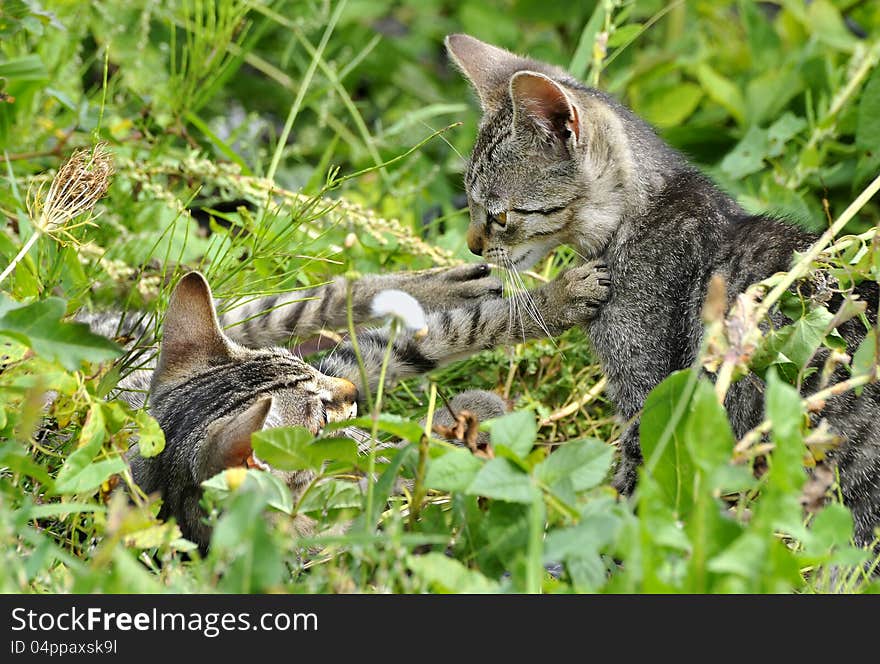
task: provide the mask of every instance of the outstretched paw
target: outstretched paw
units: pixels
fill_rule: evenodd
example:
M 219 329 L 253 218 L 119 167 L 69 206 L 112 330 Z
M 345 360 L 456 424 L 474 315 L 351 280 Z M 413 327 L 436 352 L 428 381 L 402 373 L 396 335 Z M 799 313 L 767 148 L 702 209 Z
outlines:
M 426 311 L 446 310 L 469 305 L 481 300 L 488 300 L 500 298 L 502 294 L 502 283 L 495 277 L 491 276 L 489 266 L 485 264 L 466 264 L 450 268 L 436 269 L 412 274 L 400 288 L 414 296 Z

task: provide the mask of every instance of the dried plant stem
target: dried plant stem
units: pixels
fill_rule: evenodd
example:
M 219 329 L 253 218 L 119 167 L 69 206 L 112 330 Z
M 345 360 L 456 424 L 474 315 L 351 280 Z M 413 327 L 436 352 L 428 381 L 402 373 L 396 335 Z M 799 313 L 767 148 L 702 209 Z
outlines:
M 436 383 L 431 382 L 428 410 L 424 433 L 419 442 L 419 453 L 413 491 L 410 506 L 410 514 L 409 521 L 411 529 L 415 527 L 421 507 L 426 495 L 426 490 L 424 482 L 426 472 L 430 435 L 432 430 L 433 418 L 436 404 L 437 390 Z
M 12 272 L 42 235 L 59 235 L 74 240 L 69 232 L 72 228 L 89 223 L 89 219 L 79 223 L 73 223 L 74 219 L 81 215 L 90 213 L 99 199 L 106 193 L 113 170 L 110 154 L 103 142 L 90 149 L 77 150 L 59 169 L 53 178 L 47 192 L 43 198 L 43 183 L 35 186 L 28 194 L 26 204 L 34 231 L 18 253 L 0 275 L 0 284 Z
M 808 273 L 812 263 L 832 241 L 834 238 L 861 209 L 880 189 L 880 175 L 878 175 L 847 208 L 810 248 L 762 301 L 756 310 L 754 319 L 760 321 L 768 314 L 771 308 L 794 282 Z
M 584 406 L 592 402 L 602 394 L 607 385 L 607 377 L 603 377 L 597 381 L 589 391 L 576 401 L 552 413 L 548 416 L 540 421 L 540 426 L 547 426 L 561 419 L 565 418 L 578 412 Z

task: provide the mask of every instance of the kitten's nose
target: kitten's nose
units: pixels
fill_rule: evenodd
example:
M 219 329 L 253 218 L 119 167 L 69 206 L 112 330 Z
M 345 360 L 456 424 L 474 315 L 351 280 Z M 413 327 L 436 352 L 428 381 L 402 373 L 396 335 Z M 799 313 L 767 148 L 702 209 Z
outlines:
M 478 256 L 482 256 L 484 248 L 484 236 L 481 229 L 477 228 L 472 224 L 468 229 L 466 237 L 468 247 L 472 253 Z

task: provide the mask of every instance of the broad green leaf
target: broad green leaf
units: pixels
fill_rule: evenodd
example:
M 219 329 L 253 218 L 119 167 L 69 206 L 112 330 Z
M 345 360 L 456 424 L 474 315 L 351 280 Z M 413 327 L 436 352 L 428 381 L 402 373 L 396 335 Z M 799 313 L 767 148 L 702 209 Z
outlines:
M 710 98 L 728 111 L 738 124 L 743 124 L 745 119 L 745 103 L 739 88 L 732 82 L 715 71 L 712 67 L 705 63 L 701 63 L 697 68 L 696 74 L 698 79 Z
M 239 488 L 259 490 L 269 506 L 288 514 L 293 514 L 293 500 L 289 488 L 281 478 L 270 472 L 250 468 L 246 470 L 245 480 Z M 223 471 L 213 477 L 200 483 L 202 487 L 218 492 L 222 496 L 232 492 L 227 482 L 227 473 Z
M 537 490 L 530 477 L 509 460 L 502 458 L 495 458 L 486 463 L 465 491 L 469 494 L 478 495 L 511 502 L 530 503 L 533 499 Z
M 105 437 L 106 422 L 104 416 L 102 403 L 93 403 L 86 418 L 79 436 L 78 447 L 68 457 L 58 474 L 56 481 L 56 488 L 58 493 L 68 492 L 64 487 L 73 484 L 78 485 L 77 477 L 88 467 L 101 448 Z M 99 486 L 100 482 L 94 486 Z
M 141 456 L 147 458 L 155 456 L 162 452 L 165 446 L 165 438 L 164 433 L 157 421 L 144 410 L 138 410 L 135 416 L 136 421 L 138 425 L 138 449 Z
M 770 484 L 782 490 L 793 493 L 799 490 L 803 483 L 803 459 L 806 449 L 803 443 L 802 428 L 804 413 L 801 399 L 797 390 L 780 379 L 775 370 L 771 369 L 767 375 L 766 408 L 766 416 L 771 422 L 774 447 L 771 457 Z
M 544 559 L 545 563 L 564 561 L 572 557 L 579 557 L 585 553 L 598 551 L 612 542 L 620 524 L 619 519 L 607 514 L 594 514 L 582 518 L 576 526 L 552 530 L 546 537 L 544 549 Z
M 56 361 L 69 371 L 79 370 L 84 361 L 99 362 L 116 357 L 122 353 L 118 346 L 106 338 L 93 334 L 85 324 L 64 322 L 60 319 L 65 315 L 66 305 L 60 298 L 52 297 L 29 304 L 6 309 L 0 318 L 0 335 L 7 335 L 25 343 L 40 355 Z M 8 300 L 5 296 L 0 296 L 3 299 Z
M 255 454 L 273 468 L 289 471 L 310 469 L 317 470 L 328 460 L 354 463 L 357 457 L 357 442 L 347 438 L 336 438 L 316 439 L 305 427 L 280 427 L 255 432 L 252 436 L 252 443 Z
M 852 366 L 853 373 L 857 375 L 869 373 L 874 366 L 877 355 L 878 347 L 877 342 L 876 331 L 873 327 L 866 335 L 853 357 Z
M 723 406 L 719 403 L 712 384 L 701 380 L 696 386 L 684 426 L 684 438 L 692 460 L 707 475 L 719 467 L 726 467 L 731 457 L 735 443 L 727 414 Z
M 607 48 L 615 48 L 625 44 L 639 35 L 643 28 L 642 24 L 638 23 L 629 23 L 619 27 L 609 36 L 607 43 Z
M 864 150 L 875 151 L 880 143 L 880 68 L 875 68 L 859 99 L 856 130 L 855 134 L 856 144 Z
M 640 110 L 647 120 L 658 127 L 672 127 L 686 120 L 696 109 L 703 96 L 701 87 L 693 83 L 685 82 L 671 88 L 666 88 L 653 92 L 642 102 Z
M 664 493 L 668 505 L 681 515 L 687 512 L 693 500 L 693 480 L 695 469 L 684 435 L 684 427 L 690 403 L 691 369 L 674 372 L 649 393 L 644 405 L 640 422 L 640 438 L 645 464 L 645 471 L 650 473 L 656 481 L 659 489 Z M 676 411 L 682 415 L 674 427 L 671 422 Z
M 763 571 L 767 549 L 767 543 L 765 539 L 753 531 L 742 535 L 729 546 L 708 561 L 708 568 L 711 572 L 727 574 L 735 574 L 746 578 L 750 578 Z
M 853 519 L 850 510 L 840 503 L 830 502 L 816 515 L 811 524 L 810 533 L 811 537 L 807 541 L 807 552 L 813 555 L 822 555 L 833 549 L 839 549 L 849 546 L 853 530 Z
M 808 126 L 807 122 L 803 119 L 787 111 L 767 129 L 768 146 L 768 156 L 773 157 L 781 156 L 784 152 L 786 143 Z
M 417 576 L 430 585 L 433 590 L 444 593 L 494 593 L 499 591 L 498 584 L 474 570 L 470 570 L 460 562 L 441 553 L 434 552 L 423 555 L 407 557 L 407 567 Z
M 527 410 L 513 412 L 488 422 L 487 427 L 490 432 L 492 444 L 496 446 L 502 445 L 508 448 L 519 458 L 524 458 L 533 447 L 537 434 L 537 428 L 534 413 Z
M 76 494 L 92 492 L 113 475 L 124 471 L 128 466 L 121 456 L 107 459 L 90 463 L 78 472 L 67 475 L 63 479 L 59 476 L 55 483 L 54 494 Z
M 583 491 L 594 487 L 605 479 L 613 458 L 613 448 L 599 440 L 593 439 L 565 442 L 534 469 L 536 479 L 551 487 L 564 478 L 570 478 L 573 491 Z
M 733 150 L 725 156 L 720 165 L 721 169 L 734 180 L 759 171 L 763 168 L 764 160 L 768 154 L 770 147 L 767 131 L 756 126 L 752 126 Z
M 39 55 L 29 55 L 0 62 L 0 77 L 12 80 L 45 80 L 49 78 L 48 72 Z
M 272 538 L 268 520 L 264 517 L 263 512 L 267 502 L 265 496 L 260 491 L 238 491 L 233 493 L 224 513 L 212 533 L 210 556 L 214 559 L 226 560 L 226 566 L 218 586 L 221 592 L 242 593 L 264 592 L 280 584 L 284 570 L 281 551 Z
M 784 341 L 778 350 L 785 356 L 790 359 L 799 367 L 803 367 L 822 343 L 825 338 L 829 325 L 834 317 L 825 307 L 816 307 L 797 320 L 790 326 L 780 332 L 780 336 Z
M 444 491 L 464 491 L 471 483 L 478 472 L 483 467 L 483 462 L 466 449 L 454 449 L 448 451 L 441 456 L 430 460 L 425 482 L 427 487 Z

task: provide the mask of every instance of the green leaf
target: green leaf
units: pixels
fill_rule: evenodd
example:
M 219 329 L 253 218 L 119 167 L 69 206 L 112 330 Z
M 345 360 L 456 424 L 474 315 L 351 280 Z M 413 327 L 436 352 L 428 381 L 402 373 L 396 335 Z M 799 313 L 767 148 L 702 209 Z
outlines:
M 607 48 L 614 48 L 625 44 L 639 35 L 643 28 L 642 23 L 630 23 L 615 29 L 608 39 L 607 44 Z
M 245 480 L 238 490 L 255 490 L 261 493 L 269 506 L 287 514 L 293 514 L 294 507 L 290 489 L 282 479 L 274 474 L 257 469 L 247 468 Z M 213 477 L 200 483 L 203 488 L 217 492 L 221 496 L 225 496 L 232 492 L 228 485 L 226 472 L 222 471 Z
M 795 492 L 799 490 L 804 481 L 803 470 L 803 459 L 806 449 L 803 443 L 802 426 L 804 415 L 802 401 L 797 390 L 780 379 L 773 368 L 767 373 L 766 416 L 771 423 L 774 448 L 771 458 L 771 466 L 769 482 L 772 486 L 786 492 Z
M 258 431 L 252 434 L 252 445 L 254 453 L 262 460 L 274 468 L 287 471 L 307 469 L 312 468 L 312 458 L 305 450 L 309 443 L 314 439 L 314 435 L 304 427 L 280 427 Z
M 18 80 L 47 80 L 49 76 L 47 69 L 38 55 L 29 55 L 5 61 L 0 63 L 0 77 Z
M 594 514 L 583 517 L 577 525 L 568 528 L 552 530 L 546 537 L 544 549 L 544 559 L 546 563 L 564 561 L 570 558 L 577 558 L 588 552 L 595 552 L 605 547 L 612 542 L 620 526 L 620 520 L 608 514 Z
M 448 451 L 438 458 L 431 459 L 425 480 L 426 487 L 445 491 L 465 491 L 483 465 L 482 461 L 466 449 L 454 449 Z
M 855 136 L 856 144 L 863 150 L 876 151 L 880 145 L 880 68 L 875 68 L 861 95 L 859 103 Z
M 241 593 L 265 592 L 280 583 L 284 570 L 281 551 L 272 538 L 268 520 L 262 514 L 267 503 L 264 495 L 258 491 L 237 491 L 232 495 L 225 512 L 212 532 L 210 556 L 214 559 L 225 560 L 225 568 L 219 582 L 220 592 Z
M 856 375 L 868 373 L 873 369 L 877 355 L 877 344 L 876 329 L 872 328 L 868 332 L 853 357 L 852 366 L 853 373 Z
M 724 550 L 709 560 L 707 566 L 709 571 L 717 573 L 735 574 L 747 578 L 751 578 L 764 567 L 764 561 L 767 551 L 767 542 L 760 536 L 754 532 L 743 534 Z
M 743 124 L 745 119 L 745 103 L 739 88 L 732 82 L 715 71 L 712 67 L 705 63 L 701 63 L 698 67 L 696 73 L 698 79 L 710 98 L 728 111 L 738 124 Z
M 824 307 L 816 307 L 797 320 L 790 326 L 780 332 L 780 338 L 785 340 L 778 349 L 781 353 L 795 363 L 799 368 L 805 365 L 825 339 L 826 333 L 833 318 L 832 314 Z
M 144 410 L 138 410 L 135 416 L 136 423 L 138 424 L 138 450 L 140 455 L 146 458 L 153 457 L 162 452 L 165 446 L 165 438 L 164 433 L 157 421 Z
M 813 555 L 821 555 L 829 552 L 833 549 L 848 547 L 852 536 L 853 528 L 853 519 L 850 510 L 840 503 L 830 502 L 814 517 L 810 530 L 811 538 L 808 538 L 807 552 Z
M 671 88 L 665 88 L 650 94 L 641 104 L 641 112 L 649 122 L 659 127 L 670 127 L 680 124 L 694 112 L 703 96 L 701 87 L 693 83 L 686 82 Z
M 460 562 L 441 553 L 433 552 L 418 556 L 407 556 L 407 566 L 413 573 L 431 586 L 432 590 L 443 593 L 495 593 L 499 591 L 498 584 L 474 570 L 470 570 Z
M 564 478 L 570 478 L 574 491 L 582 491 L 595 487 L 605 479 L 613 458 L 613 448 L 599 440 L 593 439 L 565 442 L 534 469 L 536 479 L 551 487 Z
M 691 395 L 688 391 L 692 373 L 689 369 L 673 373 L 651 391 L 646 400 L 640 422 L 640 440 L 646 465 L 644 469 L 654 477 L 660 490 L 664 493 L 668 504 L 681 516 L 686 513 L 693 501 L 693 480 L 695 469 L 684 435 L 684 424 Z M 684 406 L 679 422 L 666 433 L 674 414 Z M 664 446 L 660 452 L 656 451 L 665 439 Z M 686 404 L 679 403 L 686 399 Z
M 101 448 L 105 437 L 106 424 L 103 411 L 103 403 L 92 403 L 80 433 L 77 449 L 70 454 L 58 474 L 56 481 L 56 493 L 74 492 L 66 487 L 79 485 L 78 477 L 90 464 Z M 99 486 L 100 480 L 95 486 Z
M 38 354 L 58 362 L 69 371 L 78 371 L 83 361 L 98 362 L 114 358 L 121 354 L 121 349 L 111 341 L 101 336 L 93 334 L 85 324 L 60 321 L 66 310 L 65 302 L 59 298 L 52 297 L 25 305 L 19 305 L 4 296 L 0 296 L 0 303 L 2 310 L 0 317 L 0 335 L 6 335 L 27 344 Z
M 732 151 L 725 156 L 720 165 L 722 171 L 734 179 L 739 179 L 748 175 L 762 170 L 764 161 L 770 150 L 769 140 L 767 131 L 756 126 L 752 126 Z
M 351 439 L 340 437 L 315 439 L 312 433 L 303 427 L 278 427 L 255 432 L 252 436 L 253 450 L 258 457 L 275 469 L 289 471 L 310 469 L 319 470 L 325 461 L 340 461 L 354 464 L 357 458 L 357 443 Z
M 537 434 L 537 427 L 534 414 L 528 410 L 514 412 L 488 422 L 487 426 L 490 432 L 492 444 L 496 446 L 503 446 L 509 449 L 519 458 L 524 458 L 533 447 Z
M 767 129 L 768 147 L 768 156 L 773 157 L 781 156 L 785 150 L 786 143 L 808 126 L 807 122 L 803 119 L 790 112 L 786 112 Z
M 70 494 L 91 493 L 114 474 L 122 473 L 128 466 L 121 456 L 111 458 L 91 463 L 81 470 L 62 479 L 60 475 L 56 481 L 53 494 Z
M 509 460 L 504 458 L 495 458 L 485 464 L 465 491 L 472 495 L 478 495 L 510 502 L 531 503 L 537 490 L 530 477 Z
M 382 414 L 378 421 L 378 430 L 412 442 L 418 442 L 424 433 L 424 428 L 416 422 L 393 414 Z M 327 430 L 333 430 L 350 426 L 360 427 L 371 431 L 374 423 L 371 417 L 361 417 L 328 425 Z

